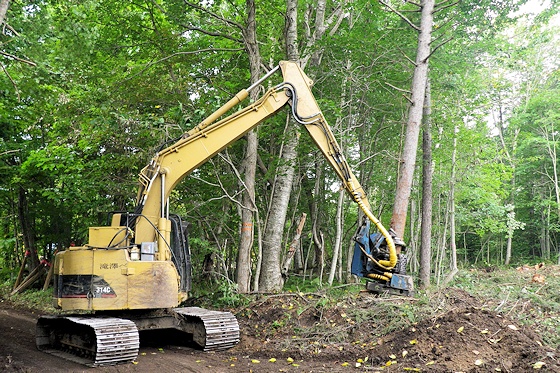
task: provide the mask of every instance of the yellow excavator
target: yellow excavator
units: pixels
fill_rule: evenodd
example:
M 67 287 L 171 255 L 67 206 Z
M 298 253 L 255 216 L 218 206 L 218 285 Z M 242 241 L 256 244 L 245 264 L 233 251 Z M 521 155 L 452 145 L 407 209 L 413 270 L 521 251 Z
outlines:
M 36 328 L 36 344 L 39 349 L 90 366 L 111 365 L 135 361 L 139 348 L 139 330 L 175 329 L 188 334 L 205 351 L 228 349 L 239 342 L 239 326 L 234 314 L 193 307 L 178 307 L 186 299 L 191 286 L 191 264 L 185 222 L 177 216 L 169 213 L 169 195 L 180 181 L 215 155 L 267 118 L 276 114 L 288 104 L 296 121 L 304 126 L 341 181 L 344 188 L 363 211 L 364 221 L 357 235 L 352 272 L 375 284 L 375 288 L 407 293 L 412 291 L 412 279 L 404 274 L 405 257 L 397 253 L 395 242 L 404 245 L 388 231 L 372 213 L 364 191 L 349 167 L 311 91 L 312 82 L 296 63 L 282 60 L 279 65 L 250 87 L 239 92 L 232 99 L 170 146 L 158 152 L 147 166 L 141 171 L 137 205 L 132 213 L 113 213 L 110 226 L 89 228 L 89 244 L 70 248 L 56 254 L 54 264 L 54 304 L 67 313 L 39 317 Z M 250 91 L 272 76 L 278 70 L 282 70 L 283 82 L 268 90 L 260 99 L 231 115 L 220 120 L 227 112 L 247 98 Z M 379 233 L 369 234 L 371 222 L 377 227 Z

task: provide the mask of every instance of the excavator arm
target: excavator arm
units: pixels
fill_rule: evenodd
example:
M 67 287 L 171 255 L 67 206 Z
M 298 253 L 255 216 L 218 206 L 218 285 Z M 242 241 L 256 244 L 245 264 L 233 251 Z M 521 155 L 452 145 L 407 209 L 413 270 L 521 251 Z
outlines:
M 171 255 L 168 249 L 170 226 L 167 214 L 167 201 L 171 192 L 182 179 L 226 147 L 237 140 L 257 125 L 289 104 L 294 119 L 306 129 L 341 181 L 344 188 L 361 209 L 367 218 L 376 225 L 386 241 L 389 255 L 388 259 L 377 260 L 371 257 L 381 269 L 390 270 L 395 267 L 397 260 L 395 245 L 391 235 L 372 213 L 364 190 L 351 170 L 330 128 L 311 91 L 312 81 L 295 62 L 282 61 L 279 65 L 283 76 L 283 82 L 268 90 L 258 101 L 223 119 L 217 121 L 222 115 L 247 98 L 249 90 L 257 85 L 241 91 L 231 100 L 169 147 L 159 152 L 140 174 L 140 188 L 137 200 L 142 219 L 137 220 L 135 228 L 135 243 L 158 241 L 158 260 L 169 260 Z M 262 79 L 258 83 L 272 75 L 278 69 L 274 69 Z M 389 279 L 390 275 L 385 275 L 385 279 Z
M 382 290 L 395 288 L 401 293 L 412 290 L 412 280 L 407 276 L 403 277 L 405 263 L 396 252 L 394 234 L 386 229 L 372 213 L 365 191 L 351 170 L 330 128 L 311 91 L 312 81 L 295 62 L 281 61 L 279 66 L 250 87 L 241 91 L 219 109 L 168 147 L 160 150 L 140 174 L 140 186 L 135 210 L 131 213 L 113 215 L 111 227 L 90 227 L 88 245 L 73 247 L 58 254 L 55 263 L 56 305 L 66 310 L 77 309 L 97 310 L 140 309 L 174 307 L 187 297 L 190 286 L 190 253 L 187 242 L 185 225 L 180 219 L 169 214 L 169 196 L 179 182 L 219 152 L 266 119 L 288 106 L 294 119 L 305 128 L 340 180 L 343 187 L 364 213 L 364 222 L 357 233 L 352 269 L 353 274 L 382 284 Z M 255 102 L 224 118 L 225 114 L 248 97 L 248 92 L 273 75 L 278 70 L 282 71 L 283 81 L 271 88 Z M 368 232 L 372 222 L 381 233 L 372 235 Z

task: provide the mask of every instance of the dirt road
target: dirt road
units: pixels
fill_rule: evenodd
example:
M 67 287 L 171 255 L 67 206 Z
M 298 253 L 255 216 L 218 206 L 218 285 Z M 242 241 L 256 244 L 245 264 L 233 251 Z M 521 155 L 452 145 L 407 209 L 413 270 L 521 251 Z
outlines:
M 0 372 L 25 372 L 30 373 L 41 372 L 89 372 L 93 373 L 118 372 L 164 373 L 177 372 L 210 372 L 214 373 L 227 372 L 266 372 L 281 371 L 288 372 L 292 371 L 305 372 L 330 372 L 338 370 L 334 363 L 327 364 L 311 362 L 302 362 L 306 366 L 284 360 L 276 362 L 270 362 L 268 357 L 249 354 L 239 348 L 235 348 L 227 352 L 217 353 L 206 353 L 188 345 L 180 346 L 171 346 L 160 339 L 151 339 L 151 335 L 141 335 L 141 347 L 137 361 L 133 364 L 128 364 L 110 367 L 89 368 L 39 351 L 35 345 L 35 325 L 38 315 L 28 310 L 15 309 L 9 302 L 0 300 Z
M 35 346 L 35 324 L 37 315 L 28 311 L 13 309 L 8 303 L 0 301 L 0 371 L 17 372 L 143 372 L 204 372 L 206 367 L 202 364 L 212 365 L 215 361 L 220 364 L 222 363 L 217 355 L 204 353 L 187 347 L 177 347 L 172 349 L 152 347 L 147 347 L 142 349 L 136 364 L 130 364 L 113 367 L 90 368 L 52 356 L 37 350 Z
M 174 341 L 140 333 L 141 347 L 136 363 L 110 367 L 90 368 L 38 351 L 35 346 L 35 323 L 38 315 L 31 311 L 18 309 L 8 302 L 0 300 L 0 372 L 40 372 L 160 372 L 262 373 L 277 372 L 392 372 L 415 371 L 435 373 L 462 372 L 494 372 L 523 373 L 529 371 L 560 372 L 560 351 L 544 346 L 539 337 L 539 331 L 526 328 L 509 317 L 489 310 L 483 300 L 476 299 L 463 291 L 450 289 L 440 299 L 447 304 L 436 316 L 417 322 L 406 322 L 402 329 L 386 335 L 379 334 L 379 319 L 374 317 L 363 319 L 363 312 L 383 309 L 381 302 L 386 301 L 365 294 L 327 308 L 319 307 L 305 298 L 294 296 L 267 297 L 249 307 L 236 310 L 241 330 L 241 343 L 227 352 L 205 353 L 186 343 L 179 345 Z M 401 309 L 407 311 L 407 299 L 393 299 L 392 302 L 401 302 Z

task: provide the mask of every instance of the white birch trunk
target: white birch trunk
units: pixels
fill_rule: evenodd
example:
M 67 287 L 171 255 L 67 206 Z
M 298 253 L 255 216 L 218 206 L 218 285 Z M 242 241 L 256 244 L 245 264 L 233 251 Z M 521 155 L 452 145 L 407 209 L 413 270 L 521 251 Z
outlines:
M 277 172 L 278 176 L 273 188 L 271 201 L 263 241 L 262 264 L 259 283 L 260 290 L 266 292 L 282 290 L 283 282 L 281 271 L 281 255 L 283 231 L 285 223 L 294 175 L 294 163 L 297 156 L 297 147 L 299 140 L 299 128 L 295 123 L 290 123 L 285 137 L 287 141 L 283 144 L 282 165 Z M 286 54 L 288 59 L 292 61 L 299 61 L 303 70 L 310 56 L 302 60 L 298 47 L 298 32 L 297 25 L 298 15 L 297 11 L 298 4 L 297 0 L 287 0 L 285 22 Z M 306 45 L 307 49 L 312 50 L 318 40 L 322 37 L 325 32 L 324 10 L 326 9 L 326 0 L 319 0 L 315 9 L 318 9 L 315 19 L 315 35 L 309 35 Z M 342 7 L 338 7 L 332 16 L 342 16 Z M 320 61 L 320 55 L 313 55 L 313 61 Z M 333 28 L 332 33 L 338 26 L 338 22 Z
M 336 232 L 335 243 L 333 249 L 333 256 L 330 269 L 328 280 L 328 284 L 332 285 L 336 271 L 339 255 L 341 253 L 342 247 L 341 248 L 343 230 L 342 229 L 342 215 L 345 190 L 340 190 L 339 195 L 337 206 L 336 219 Z
M 457 261 L 456 239 L 455 214 L 455 200 L 454 196 L 456 176 L 456 164 L 457 142 L 457 135 L 458 129 L 456 126 L 453 142 L 452 163 L 451 178 L 449 190 L 449 207 L 450 211 L 449 213 L 450 257 L 450 270 L 445 279 L 443 285 L 445 285 L 451 281 L 458 272 Z

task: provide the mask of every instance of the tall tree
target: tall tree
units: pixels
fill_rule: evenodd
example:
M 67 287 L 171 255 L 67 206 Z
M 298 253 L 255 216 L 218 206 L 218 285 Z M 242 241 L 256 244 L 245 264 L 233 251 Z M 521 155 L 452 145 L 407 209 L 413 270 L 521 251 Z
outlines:
M 271 200 L 271 208 L 268 213 L 263 242 L 263 256 L 259 287 L 260 291 L 279 291 L 283 285 L 283 280 L 281 274 L 281 255 L 282 239 L 295 171 L 294 162 L 297 156 L 297 148 L 299 141 L 299 129 L 292 119 L 288 119 L 286 140 L 282 147 L 281 162 L 273 188 Z M 317 49 L 317 44 L 323 37 L 330 27 L 330 34 L 335 33 L 340 24 L 339 20 L 342 15 L 343 3 L 337 5 L 330 15 L 326 18 L 326 0 L 319 0 L 307 9 L 314 15 L 313 33 L 308 29 L 305 42 L 306 54 L 301 56 L 298 43 L 298 0 L 287 0 L 285 23 L 285 48 L 287 59 L 294 61 L 298 61 L 304 70 L 307 62 L 311 56 L 314 63 L 320 63 L 322 51 Z
M 399 178 L 398 178 L 392 217 L 390 226 L 395 230 L 397 237 L 404 237 L 409 199 L 411 190 L 415 166 L 419 135 L 422 119 L 426 85 L 428 74 L 428 64 L 431 53 L 431 39 L 433 23 L 433 17 L 435 2 L 434 0 L 422 0 L 420 5 L 421 9 L 420 27 L 415 27 L 412 23 L 410 24 L 418 30 L 418 43 L 411 92 L 406 131 L 400 163 Z
M 240 243 L 238 251 L 237 264 L 237 275 L 236 280 L 239 292 L 245 293 L 250 291 L 251 255 L 251 249 L 253 244 L 254 234 L 254 213 L 257 208 L 255 200 L 255 180 L 257 160 L 258 142 L 257 134 L 255 130 L 251 130 L 246 136 L 247 142 L 245 150 L 245 156 L 242 163 L 244 172 L 244 190 L 242 199 L 242 203 Z M 248 54 L 251 77 L 251 84 L 255 83 L 259 78 L 261 67 L 261 58 L 257 40 L 256 13 L 256 9 L 254 0 L 247 0 L 246 5 L 247 19 L 245 28 L 243 31 L 244 44 Z M 259 96 L 259 90 L 255 89 L 249 93 L 252 101 L 256 100 Z
M 432 252 L 431 248 L 432 234 L 432 206 L 433 202 L 432 189 L 433 170 L 432 161 L 431 113 L 431 87 L 429 78 L 426 83 L 427 84 L 424 103 L 423 125 L 423 152 L 422 197 L 421 230 L 420 261 L 419 275 L 420 287 L 425 288 L 429 287 L 431 274 L 431 260 Z
M 453 147 L 451 161 L 451 177 L 449 183 L 449 235 L 450 257 L 449 261 L 450 265 L 450 269 L 443 283 L 444 285 L 450 282 L 458 272 L 457 259 L 456 230 L 456 204 L 455 197 L 457 161 L 457 134 L 459 130 L 457 126 L 454 132 L 453 143 Z
M 282 163 L 277 172 L 277 177 L 273 186 L 271 201 L 272 208 L 268 213 L 263 242 L 262 264 L 259 285 L 259 291 L 279 291 L 283 285 L 283 280 L 281 274 L 281 247 L 283 232 L 294 174 L 294 167 L 293 163 L 297 154 L 296 149 L 300 132 L 294 124 L 289 122 L 287 140 L 282 149 L 281 159 Z M 285 49 L 288 60 L 299 61 L 300 57 L 298 46 L 298 15 L 297 0 L 288 0 L 286 9 L 285 22 Z

